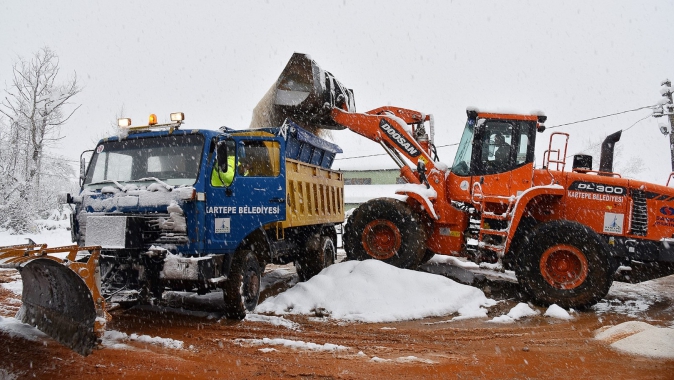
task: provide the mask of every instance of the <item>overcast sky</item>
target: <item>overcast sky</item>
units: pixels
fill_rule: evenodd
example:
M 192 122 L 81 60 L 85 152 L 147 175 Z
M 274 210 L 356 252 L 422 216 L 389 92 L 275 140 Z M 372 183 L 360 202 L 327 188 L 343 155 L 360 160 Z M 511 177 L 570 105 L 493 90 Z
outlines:
M 84 89 L 74 100 L 82 106 L 64 128 L 60 152 L 73 160 L 109 131 L 120 109 L 137 124 L 143 124 L 151 112 L 166 121 L 170 112 L 183 111 L 186 115 L 186 127 L 212 129 L 222 126 L 247 128 L 253 107 L 276 79 L 294 51 L 306 53 L 354 91 L 359 112 L 385 105 L 393 105 L 435 114 L 437 146 L 457 143 L 464 125 L 466 106 L 527 112 L 540 109 L 548 115 L 548 127 L 654 104 L 659 100 L 660 81 L 674 78 L 674 2 L 670 1 L 390 1 L 156 1 L 128 2 L 3 0 L 0 4 L 0 86 L 4 89 L 10 85 L 12 64 L 20 57 L 27 58 L 46 45 L 59 54 L 62 79 L 76 73 Z M 657 130 L 663 119 L 646 118 L 622 135 L 622 161 L 642 156 L 647 168 L 638 178 L 664 184 L 671 169 L 667 138 Z M 629 127 L 651 111 L 644 110 L 552 130 L 538 135 L 538 163 L 552 131 L 571 132 L 569 155 L 601 141 L 606 134 Z M 333 140 L 345 149 L 341 158 L 381 153 L 381 148 L 350 132 L 332 132 Z M 338 168 L 394 167 L 387 156 L 335 162 Z M 452 164 L 455 147 L 439 148 L 440 160 Z

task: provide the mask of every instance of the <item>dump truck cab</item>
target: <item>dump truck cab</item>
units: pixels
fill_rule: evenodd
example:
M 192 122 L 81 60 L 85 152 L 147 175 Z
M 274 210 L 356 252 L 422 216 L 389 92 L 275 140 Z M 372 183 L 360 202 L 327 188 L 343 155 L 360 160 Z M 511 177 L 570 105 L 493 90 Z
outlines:
M 334 261 L 336 240 L 334 225 L 344 222 L 342 173 L 329 170 L 339 147 L 311 134 L 289 120 L 281 126 L 249 130 L 235 130 L 223 127 L 219 130 L 180 129 L 181 122 L 128 128 L 124 134 L 103 139 L 98 143 L 82 176 L 82 190 L 78 196 L 67 198 L 75 207 L 72 222 L 73 241 L 82 246 L 101 246 L 101 293 L 117 302 L 133 302 L 159 299 L 165 289 L 205 292 L 229 286 L 233 292 L 248 291 L 249 300 L 240 305 L 241 294 L 225 294 L 226 302 L 236 301 L 231 317 L 241 318 L 258 303 L 260 273 L 266 264 L 296 262 L 301 280 L 306 280 Z M 244 284 L 229 284 L 235 280 Z

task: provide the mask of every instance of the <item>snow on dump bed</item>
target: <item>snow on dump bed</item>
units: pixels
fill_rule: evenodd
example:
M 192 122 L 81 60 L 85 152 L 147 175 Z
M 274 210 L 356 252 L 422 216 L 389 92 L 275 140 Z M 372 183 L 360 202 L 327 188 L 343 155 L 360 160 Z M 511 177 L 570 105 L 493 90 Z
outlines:
M 482 307 L 494 305 L 495 301 L 486 297 L 482 291 L 476 288 L 460 284 L 444 277 L 417 271 L 400 269 L 376 260 L 350 261 L 330 266 L 308 281 L 297 285 L 283 293 L 267 299 L 256 308 L 257 313 L 292 314 L 314 314 L 318 311 L 323 314 L 328 314 L 335 319 L 366 322 L 389 322 L 414 319 L 458 313 L 463 317 L 486 317 L 486 310 Z

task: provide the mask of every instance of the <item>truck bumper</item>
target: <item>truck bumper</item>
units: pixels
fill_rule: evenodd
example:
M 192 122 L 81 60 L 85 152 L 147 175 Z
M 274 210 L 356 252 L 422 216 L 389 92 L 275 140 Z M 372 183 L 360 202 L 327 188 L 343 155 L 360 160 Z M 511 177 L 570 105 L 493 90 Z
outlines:
M 228 274 L 232 256 L 231 254 L 216 255 L 201 257 L 186 257 L 170 254 L 164 259 L 164 264 L 160 274 L 160 279 L 164 281 L 171 282 L 175 281 L 185 283 L 210 284 L 212 285 L 226 279 Z

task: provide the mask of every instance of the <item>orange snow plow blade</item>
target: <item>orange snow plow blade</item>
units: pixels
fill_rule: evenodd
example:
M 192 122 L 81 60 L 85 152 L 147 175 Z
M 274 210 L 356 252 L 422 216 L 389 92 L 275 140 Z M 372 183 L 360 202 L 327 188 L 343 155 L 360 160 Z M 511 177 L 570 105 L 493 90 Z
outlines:
M 331 116 L 332 107 L 336 107 L 349 112 L 356 112 L 353 91 L 345 87 L 330 73 L 321 69 L 307 54 L 294 53 L 276 82 L 257 105 L 254 110 L 251 128 L 258 128 L 282 125 L 284 120 L 288 118 L 313 132 L 315 128 L 334 129 L 344 129 L 344 127 L 334 122 Z
M 105 302 L 100 292 L 99 258 L 100 246 L 85 247 L 73 246 L 49 248 L 44 244 L 28 244 L 4 247 L 0 247 L 0 268 L 11 268 L 19 270 L 23 282 L 22 305 L 16 316 L 18 320 L 36 327 L 62 344 L 85 356 L 91 353 L 98 339 L 102 336 L 106 323 L 110 318 L 105 309 Z M 76 261 L 78 252 L 89 251 L 89 256 L 86 262 Z

